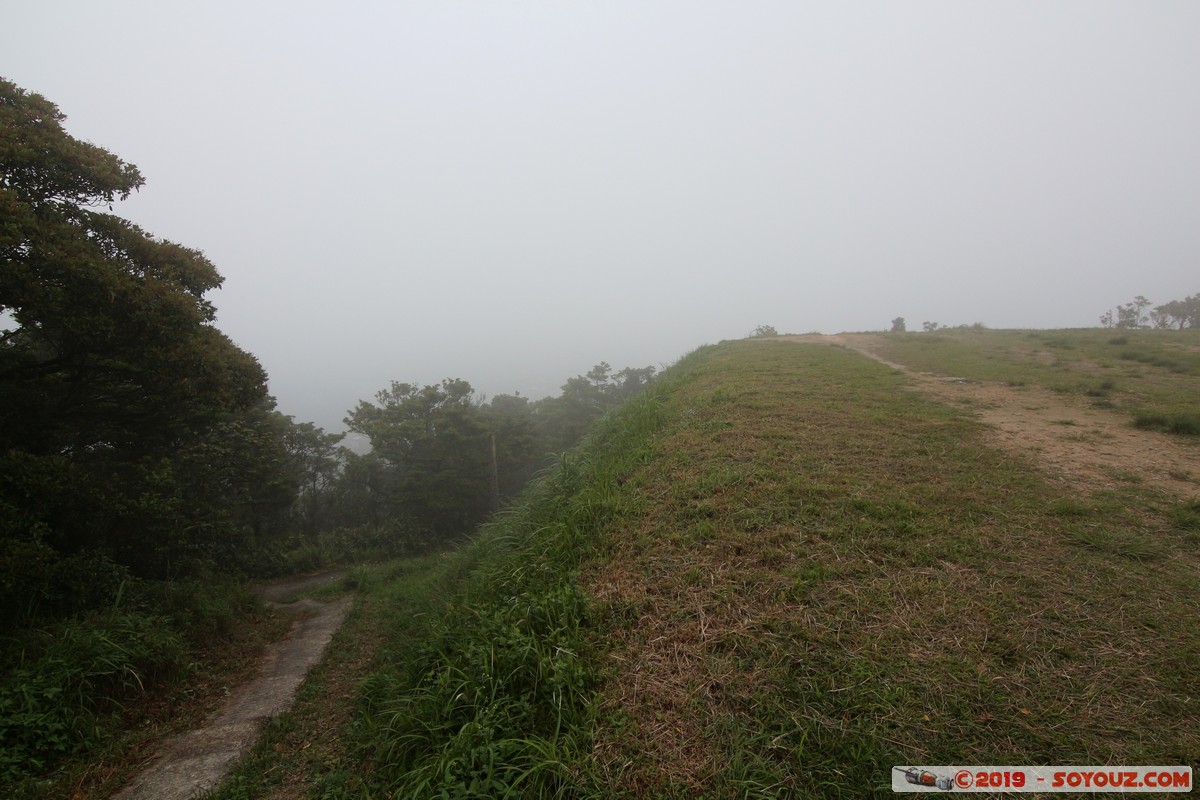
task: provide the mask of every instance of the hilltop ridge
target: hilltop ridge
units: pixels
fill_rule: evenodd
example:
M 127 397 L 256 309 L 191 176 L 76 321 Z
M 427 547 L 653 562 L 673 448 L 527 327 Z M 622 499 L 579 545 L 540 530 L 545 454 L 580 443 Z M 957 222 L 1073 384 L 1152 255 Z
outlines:
M 1144 332 L 1114 344 L 1112 332 L 981 332 L 728 342 L 699 349 L 598 425 L 513 507 L 458 553 L 354 570 L 359 603 L 313 684 L 217 798 L 297 797 L 317 786 L 325 796 L 592 797 L 890 797 L 891 767 L 903 764 L 1197 764 L 1200 760 L 1193 682 L 1200 656 L 1196 597 L 1200 514 L 1193 461 L 1180 461 L 1145 479 L 1135 468 L 1069 471 L 1027 447 L 1003 447 L 989 418 L 998 401 L 973 392 L 1002 387 L 1032 412 L 1051 396 L 1072 413 L 1045 424 L 1067 441 L 1103 447 L 1110 429 L 1138 437 L 1153 452 L 1197 455 L 1195 437 L 1138 428 L 1148 418 L 1186 419 L 1195 412 L 1200 353 L 1191 334 Z M 886 365 L 846 345 L 875 352 Z M 327 719 L 344 720 L 331 736 Z
M 1196 595 L 1196 494 L 1200 449 L 1192 439 L 1132 427 L 1144 407 L 1194 414 L 1199 363 L 1192 339 L 1169 334 L 1137 337 L 1146 353 L 1166 348 L 1174 359 L 1157 366 L 1128 357 L 1130 342 L 1112 345 L 1094 332 L 973 332 L 728 343 L 705 353 L 705 364 L 669 398 L 675 422 L 657 442 L 655 458 L 628 483 L 657 501 L 611 538 L 608 551 L 585 571 L 584 590 L 609 610 L 606 659 L 611 671 L 600 702 L 620 724 L 600 726 L 597 750 L 612 785 L 657 796 L 722 795 L 714 786 L 806 796 L 863 796 L 883 789 L 892 763 L 1148 763 L 1155 758 L 1193 763 L 1198 756 L 1188 678 L 1199 652 L 1188 598 Z M 1133 458 L 1122 468 L 1043 458 L 1049 439 L 1006 433 L 997 416 L 1037 418 L 1048 395 L 1057 399 L 1046 426 L 1065 440 L 1121 455 L 1144 448 L 1155 482 L 1142 477 Z M 910 358 L 926 375 L 902 368 Z

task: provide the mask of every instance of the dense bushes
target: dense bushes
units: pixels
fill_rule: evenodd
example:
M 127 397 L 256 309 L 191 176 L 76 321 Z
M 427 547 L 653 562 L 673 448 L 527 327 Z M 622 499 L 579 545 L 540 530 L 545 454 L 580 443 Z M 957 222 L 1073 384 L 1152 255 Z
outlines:
M 93 551 L 81 552 L 63 558 L 52 548 L 39 541 L 0 539 L 0 606 L 8 610 L 0 619 L 0 633 L 24 626 L 40 618 L 55 618 L 74 614 L 90 609 L 111 605 L 131 576 L 127 568 L 117 564 L 103 554 Z
M 90 751 L 110 736 L 123 704 L 155 682 L 175 677 L 190 668 L 193 647 L 227 633 L 257 602 L 248 589 L 231 583 L 211 580 L 148 584 L 129 578 L 119 585 L 108 610 L 82 613 L 38 626 L 9 631 L 3 638 L 0 659 L 0 786 L 8 789 L 4 796 L 14 796 L 22 782 L 51 770 L 62 758 Z
M 0 687 L 0 771 L 9 780 L 46 769 L 57 759 L 93 746 L 105 736 L 104 720 L 118 708 L 117 700 L 161 673 L 178 668 L 185 650 L 183 640 L 169 618 L 141 613 L 116 611 L 58 623 L 24 642 L 25 648 L 13 656 Z

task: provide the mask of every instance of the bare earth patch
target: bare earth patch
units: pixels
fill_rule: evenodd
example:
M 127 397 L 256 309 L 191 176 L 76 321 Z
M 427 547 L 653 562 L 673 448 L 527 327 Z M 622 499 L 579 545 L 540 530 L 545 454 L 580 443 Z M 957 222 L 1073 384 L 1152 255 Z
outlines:
M 1091 407 L 1081 398 L 1076 398 L 1033 386 L 1016 387 L 993 382 L 963 380 L 955 377 L 914 371 L 901 364 L 884 359 L 873 350 L 874 336 L 859 334 L 780 336 L 777 340 L 805 342 L 845 347 L 907 374 L 920 391 L 972 411 L 994 431 L 989 442 L 1002 449 L 1021 454 L 1045 466 L 1054 477 L 1092 493 L 1133 483 L 1187 499 L 1200 498 L 1200 449 L 1167 434 L 1133 428 L 1127 417 L 1104 409 Z
M 261 659 L 258 677 L 232 692 L 220 710 L 199 728 L 173 737 L 166 741 L 153 761 L 126 787 L 114 796 L 114 800 L 189 800 L 215 788 L 244 753 L 254 744 L 266 722 L 289 707 L 309 668 L 319 661 L 331 639 L 341 625 L 352 603 L 352 597 L 324 604 L 308 599 L 281 605 L 280 601 L 301 591 L 327 583 L 339 577 L 341 573 L 327 573 L 263 587 L 262 594 L 266 602 L 303 613 L 285 639 L 270 646 Z

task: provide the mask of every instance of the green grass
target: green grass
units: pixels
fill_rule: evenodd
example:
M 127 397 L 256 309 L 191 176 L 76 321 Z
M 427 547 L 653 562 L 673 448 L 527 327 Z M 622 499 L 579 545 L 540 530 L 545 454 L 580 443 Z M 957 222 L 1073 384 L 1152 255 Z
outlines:
M 1134 484 L 1092 495 L 1044 482 L 1032 464 L 989 447 L 983 426 L 968 415 L 906 390 L 905 376 L 844 349 L 782 342 L 737 342 L 704 348 L 670 369 L 655 389 L 604 420 L 581 448 L 563 457 L 512 510 L 453 555 L 361 572 L 360 604 L 309 687 L 219 798 L 264 797 L 290 781 L 319 797 L 663 797 L 886 797 L 894 764 L 981 763 L 1200 763 L 1194 680 L 1200 665 L 1196 502 L 1165 498 Z M 1050 385 L 1051 377 L 1149 404 L 1120 376 L 1091 375 L 1096 348 L 1152 347 L 1135 331 L 1111 345 L 1112 333 L 1053 332 L 1048 341 L 1002 331 L 990 344 L 912 344 L 947 351 L 924 362 L 947 374 Z M 1181 403 L 1191 376 L 1166 369 L 1154 396 Z M 1065 369 L 1033 351 L 1065 353 Z
M 320 765 L 302 765 L 287 738 L 305 737 L 319 722 L 320 714 L 302 704 L 275 724 L 267 739 L 216 797 L 230 799 L 262 796 L 285 775 L 305 774 L 323 797 L 568 797 L 590 782 L 588 760 L 597 669 L 586 601 L 574 578 L 583 560 L 594 550 L 599 534 L 628 512 L 633 496 L 621 488 L 624 478 L 647 457 L 648 443 L 660 423 L 663 383 L 599 424 L 590 441 L 548 471 L 517 506 L 504 513 L 458 552 L 399 572 L 366 592 L 346 634 L 346 648 L 333 647 L 335 666 L 367 629 L 377 631 L 381 641 L 370 669 L 361 679 L 354 719 L 343 726 L 344 747 L 327 751 Z
M 713 349 L 667 402 L 669 422 L 650 459 L 626 484 L 655 502 L 629 520 L 584 574 L 599 615 L 597 644 L 605 670 L 595 748 L 606 792 L 620 796 L 691 797 L 773 796 L 863 797 L 884 794 L 892 763 L 1036 763 L 1200 758 L 1187 675 L 1200 654 L 1195 612 L 1187 606 L 1196 589 L 1194 548 L 1170 533 L 1171 517 L 1122 498 L 1082 500 L 1042 483 L 1029 465 L 984 446 L 979 424 L 900 388 L 904 378 L 855 354 L 815 346 L 759 343 Z
M 1118 333 L 1102 329 L 1069 329 L 1048 331 L 941 331 L 930 334 L 879 335 L 876 339 L 881 356 L 915 369 L 971 379 L 997 381 L 1017 386 L 1036 385 L 1069 394 L 1079 394 L 1098 399 L 1094 406 L 1125 411 L 1139 427 L 1184 435 L 1196 435 L 1200 428 L 1196 397 L 1200 397 L 1200 330 L 1134 330 Z
M 1200 414 L 1190 413 L 1164 414 L 1143 413 L 1136 416 L 1134 422 L 1135 427 L 1180 435 L 1195 436 L 1200 435 Z
M 116 699 L 132 695 L 157 672 L 177 668 L 183 660 L 184 644 L 165 617 L 115 610 L 110 613 L 60 623 L 40 632 L 45 638 L 34 654 L 7 670 L 0 693 L 0 776 L 13 795 L 23 793 L 27 780 L 46 773 L 65 759 L 97 748 L 104 737 L 104 730 L 120 709 Z
M 322 663 L 310 672 L 291 709 L 270 722 L 260 742 L 209 800 L 242 800 L 294 789 L 325 798 L 370 796 L 359 758 L 372 734 L 361 711 L 395 689 L 398 668 L 410 658 L 414 649 L 427 645 L 433 628 L 461 583 L 460 562 L 448 554 L 442 553 L 354 568 L 342 582 L 325 587 L 315 594 L 327 601 L 351 590 L 355 592 L 355 604 L 341 630 L 336 634 Z
M 225 679 L 239 679 L 266 639 L 282 634 L 279 621 L 262 612 L 248 587 L 229 581 L 165 583 L 128 583 L 110 610 L 86 613 L 8 633 L 3 639 L 0 679 L 0 795 L 13 798 L 107 797 L 129 778 L 147 744 L 201 717 L 214 697 L 223 694 Z

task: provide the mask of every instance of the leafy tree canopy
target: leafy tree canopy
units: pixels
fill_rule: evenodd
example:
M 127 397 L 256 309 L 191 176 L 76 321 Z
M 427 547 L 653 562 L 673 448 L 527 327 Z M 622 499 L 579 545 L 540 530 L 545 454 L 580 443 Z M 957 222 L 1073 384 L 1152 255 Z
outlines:
M 1156 327 L 1167 328 L 1195 328 L 1200 327 L 1200 292 L 1180 300 L 1171 301 L 1155 308 L 1151 315 L 1152 321 Z
M 346 527 L 383 525 L 391 530 L 395 539 L 420 547 L 466 534 L 500 503 L 517 495 L 536 472 L 547 465 L 552 453 L 571 447 L 599 417 L 648 385 L 656 374 L 653 367 L 614 369 L 603 361 L 584 374 L 573 377 L 562 386 L 562 395 L 533 402 L 519 395 L 498 395 L 488 402 L 461 379 L 445 379 L 439 384 L 422 386 L 396 382 L 352 410 L 344 421 L 351 430 L 369 437 L 373 450 L 363 457 L 342 453 L 344 468 L 331 486 L 334 493 L 340 495 L 338 519 Z
M 262 367 L 214 327 L 215 309 L 205 295 L 222 284 L 217 270 L 199 251 L 156 238 L 111 212 L 111 205 L 144 184 L 139 170 L 106 150 L 71 137 L 61 126 L 65 116 L 49 101 L 0 78 L 0 513 L 0 546 L 11 540 L 37 541 L 64 553 L 92 549 L 130 560 L 154 552 L 157 556 L 139 565 L 178 563 L 170 548 L 200 552 L 235 529 L 264 529 L 250 518 L 266 507 L 250 486 L 280 488 L 272 507 L 281 505 L 293 480 L 263 476 L 285 462 L 281 450 L 265 462 L 262 448 L 232 446 L 238 436 L 282 437 L 282 427 L 273 419 Z
M 375 403 L 361 402 L 345 420 L 349 429 L 369 437 L 373 456 L 385 462 L 387 485 L 383 488 L 393 521 L 414 530 L 427 541 L 464 533 L 485 515 L 490 504 L 489 485 L 490 442 L 488 428 L 480 410 L 481 402 L 468 382 L 458 379 L 447 379 L 436 385 L 421 386 L 395 382 L 376 395 Z

